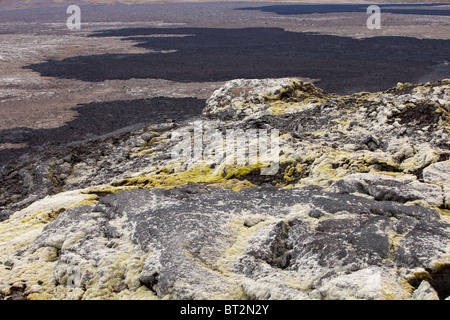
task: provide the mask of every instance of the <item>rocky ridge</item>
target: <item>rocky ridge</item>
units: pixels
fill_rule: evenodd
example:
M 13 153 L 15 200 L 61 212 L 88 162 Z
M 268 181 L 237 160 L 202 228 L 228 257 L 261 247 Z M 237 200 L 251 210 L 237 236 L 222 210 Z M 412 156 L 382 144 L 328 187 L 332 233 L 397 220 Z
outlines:
M 168 120 L 149 127 L 133 127 L 89 140 L 62 145 L 48 145 L 1 166 L 0 225 L 0 296 L 5 299 L 399 299 L 446 299 L 450 294 L 450 138 L 450 80 L 421 84 L 400 84 L 384 92 L 363 92 L 346 96 L 329 94 L 309 83 L 290 79 L 239 79 L 228 82 L 208 99 L 202 117 L 180 122 Z M 170 155 L 179 141 L 173 137 L 195 135 L 198 122 L 203 133 L 240 129 L 244 131 L 277 129 L 279 133 L 279 169 L 274 175 L 261 174 L 268 163 L 233 163 L 227 158 L 175 158 Z M 246 154 L 246 145 L 239 145 L 237 151 Z M 207 134 L 201 147 L 207 148 Z

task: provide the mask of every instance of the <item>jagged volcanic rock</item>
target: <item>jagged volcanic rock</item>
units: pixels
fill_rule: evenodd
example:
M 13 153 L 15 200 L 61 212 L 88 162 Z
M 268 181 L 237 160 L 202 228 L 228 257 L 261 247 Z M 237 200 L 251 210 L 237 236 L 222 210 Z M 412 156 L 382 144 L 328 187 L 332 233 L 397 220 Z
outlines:
M 208 100 L 201 118 L 180 122 L 168 121 L 145 128 L 130 128 L 107 135 L 65 145 L 47 146 L 1 166 L 0 293 L 4 299 L 139 299 L 446 299 L 450 294 L 448 271 L 450 265 L 449 184 L 450 80 L 419 85 L 403 83 L 385 92 L 364 92 L 347 96 L 330 95 L 312 84 L 293 79 L 273 79 L 253 80 L 236 79 L 227 83 Z M 243 130 L 277 129 L 279 133 L 279 167 L 275 174 L 263 175 L 264 163 L 228 162 L 229 158 L 197 157 L 174 158 L 171 153 L 180 141 L 173 137 L 203 135 L 200 147 L 207 151 L 211 132 L 224 132 L 228 129 Z M 244 144 L 238 146 L 237 152 L 247 153 Z

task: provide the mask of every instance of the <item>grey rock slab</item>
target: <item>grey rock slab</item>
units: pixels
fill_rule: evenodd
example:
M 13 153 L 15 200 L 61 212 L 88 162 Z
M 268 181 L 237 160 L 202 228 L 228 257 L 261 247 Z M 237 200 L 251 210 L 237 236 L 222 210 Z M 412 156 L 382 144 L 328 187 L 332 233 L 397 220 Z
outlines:
M 430 284 L 428 281 L 422 281 L 418 288 L 414 291 L 413 297 L 418 300 L 439 300 L 438 294 Z
M 421 183 L 414 178 L 402 177 L 398 177 L 380 174 L 367 173 L 360 173 L 347 176 L 336 182 L 330 187 L 330 191 L 340 193 L 358 193 L 370 195 L 376 200 L 381 201 L 394 201 L 404 203 L 417 200 L 422 200 L 435 207 L 441 206 L 444 202 L 444 195 L 441 187 L 437 185 L 428 183 Z
M 429 182 L 446 183 L 446 184 L 450 183 L 450 160 L 446 160 L 448 161 L 443 161 L 431 164 L 423 170 L 423 178 L 425 182 Z
M 362 197 L 318 191 L 256 187 L 236 192 L 219 188 L 204 188 L 192 184 L 184 187 L 167 190 L 133 190 L 103 197 L 93 211 L 98 211 L 99 218 L 89 217 L 95 220 L 93 228 L 102 231 L 102 237 L 111 238 L 121 234 L 116 230 L 107 228 L 107 220 L 126 215 L 127 219 L 124 225 L 130 232 L 130 239 L 149 254 L 139 276 L 141 282 L 156 292 L 158 296 L 179 299 L 208 299 L 220 297 L 235 297 L 243 293 L 255 297 L 255 281 L 265 283 L 267 290 L 264 297 L 279 296 L 283 281 L 283 272 L 299 274 L 307 270 L 317 275 L 314 281 L 324 282 L 372 266 L 382 267 L 393 252 L 390 236 L 395 230 L 394 220 L 412 219 L 418 225 L 406 234 L 393 263 L 424 266 L 444 253 L 450 232 L 449 227 L 438 222 L 434 210 L 419 207 L 415 208 L 392 202 L 380 202 Z M 51 223 L 37 243 L 44 241 L 50 230 L 64 230 L 65 218 L 64 214 Z M 313 224 L 317 219 L 308 215 L 308 211 L 300 208 L 320 208 L 328 218 Z M 85 215 L 89 207 L 69 212 L 73 218 Z M 329 280 L 318 280 L 329 272 L 335 273 Z M 252 216 L 259 218 L 252 223 L 246 223 Z M 311 271 L 307 265 L 316 265 L 316 271 Z

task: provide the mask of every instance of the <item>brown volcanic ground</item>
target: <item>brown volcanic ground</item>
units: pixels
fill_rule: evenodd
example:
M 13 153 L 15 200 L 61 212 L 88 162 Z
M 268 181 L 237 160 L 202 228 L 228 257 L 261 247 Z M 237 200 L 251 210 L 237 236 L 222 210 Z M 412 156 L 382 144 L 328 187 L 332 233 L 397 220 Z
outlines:
M 311 80 L 327 91 L 341 93 L 382 90 L 401 82 L 424 82 L 450 77 L 450 5 L 382 6 L 382 30 L 369 30 L 366 26 L 366 5 L 314 5 L 243 2 L 223 3 L 197 3 L 82 6 L 82 29 L 71 31 L 67 29 L 65 7 L 40 8 L 0 11 L 0 162 L 46 142 L 59 143 L 88 138 L 140 123 L 147 124 L 167 118 L 178 120 L 200 114 L 206 98 L 226 81 L 235 78 L 260 78 L 293 76 Z

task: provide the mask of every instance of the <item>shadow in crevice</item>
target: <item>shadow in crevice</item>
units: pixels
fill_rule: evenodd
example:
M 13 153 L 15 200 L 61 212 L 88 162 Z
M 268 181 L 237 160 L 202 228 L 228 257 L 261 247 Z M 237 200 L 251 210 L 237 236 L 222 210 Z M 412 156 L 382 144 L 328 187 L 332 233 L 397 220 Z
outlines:
M 365 13 L 370 4 L 297 4 L 293 5 L 272 5 L 257 7 L 248 7 L 238 8 L 234 10 L 251 10 L 275 13 L 281 15 L 290 15 L 313 14 L 320 13 L 318 14 L 335 13 Z M 383 13 L 402 14 L 427 15 L 433 15 L 450 16 L 450 8 L 448 7 L 443 8 L 442 5 L 448 5 L 448 3 L 436 4 L 379 4 L 375 3 L 375 5 L 379 6 Z
M 185 120 L 191 117 L 200 115 L 205 105 L 205 100 L 194 98 L 181 98 L 155 97 L 157 98 L 103 102 L 94 102 L 80 105 L 72 109 L 79 113 L 77 118 L 58 128 L 44 129 L 34 129 L 23 127 L 16 128 L 0 131 L 0 144 L 5 143 L 26 143 L 27 147 L 19 149 L 12 149 L 2 150 L 0 154 L 0 163 L 11 159 L 31 150 L 32 147 L 42 146 L 47 143 L 58 145 L 83 140 L 110 133 L 127 127 L 131 127 L 137 125 L 143 126 L 148 125 L 162 121 L 168 118 L 179 121 Z
M 447 299 L 450 295 L 450 265 L 447 264 L 442 266 L 437 270 L 435 272 L 431 272 L 431 275 L 432 279 L 430 284 L 436 291 L 437 292 L 440 299 L 443 300 Z
M 89 35 L 93 37 L 122 37 L 122 40 L 135 41 L 135 46 L 157 51 L 141 54 L 104 54 L 72 57 L 61 60 L 52 60 L 42 63 L 34 64 L 24 67 L 38 72 L 43 76 L 47 76 L 95 82 L 111 79 L 123 79 L 141 78 L 164 79 L 181 82 L 215 82 L 241 78 L 258 78 L 305 77 L 321 80 L 315 84 L 329 92 L 345 94 L 361 91 L 380 91 L 394 86 L 399 82 L 419 82 L 439 80 L 450 75 L 449 68 L 442 68 L 450 55 L 450 40 L 422 39 L 403 37 L 376 37 L 364 39 L 304 33 L 289 32 L 279 28 L 255 28 L 233 29 L 209 28 L 127 28 L 123 29 L 99 31 Z

